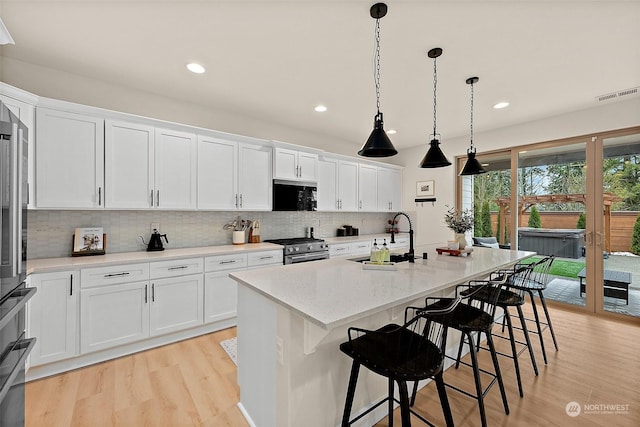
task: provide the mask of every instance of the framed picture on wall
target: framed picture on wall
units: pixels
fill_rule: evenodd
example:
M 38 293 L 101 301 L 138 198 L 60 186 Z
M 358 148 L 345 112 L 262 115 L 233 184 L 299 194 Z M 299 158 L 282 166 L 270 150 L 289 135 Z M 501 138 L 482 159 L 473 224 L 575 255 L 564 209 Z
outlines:
M 428 181 L 420 181 L 416 183 L 416 196 L 420 197 L 435 196 L 435 184 L 433 179 Z
M 73 249 L 72 256 L 91 255 L 98 255 L 105 254 L 106 242 L 106 236 L 103 232 L 103 228 L 99 227 L 91 227 L 87 228 L 76 228 L 73 238 Z

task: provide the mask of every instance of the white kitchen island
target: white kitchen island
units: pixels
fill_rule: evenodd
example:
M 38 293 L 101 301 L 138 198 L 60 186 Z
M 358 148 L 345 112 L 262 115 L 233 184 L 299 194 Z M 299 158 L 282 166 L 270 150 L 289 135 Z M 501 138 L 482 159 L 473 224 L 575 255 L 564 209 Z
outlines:
M 352 359 L 339 351 L 339 344 L 347 340 L 347 329 L 352 326 L 374 329 L 391 322 L 402 324 L 405 306 L 422 305 L 426 296 L 450 296 L 457 284 L 485 276 L 495 269 L 508 266 L 534 253 L 477 247 L 470 256 L 456 257 L 436 254 L 435 246 L 417 248 L 416 253 L 428 252 L 429 260 L 417 259 L 414 264 L 406 262 L 397 264 L 397 271 L 364 270 L 362 264 L 343 259 L 335 259 L 237 272 L 229 275 L 238 282 L 238 380 L 240 387 L 240 410 L 251 425 L 259 427 L 338 426 L 341 420 Z M 366 409 L 371 403 L 384 397 L 387 391 L 386 380 L 363 369 L 358 380 L 352 415 Z M 372 425 L 386 414 L 385 404 L 360 421 L 357 425 Z M 456 349 L 455 335 L 451 333 L 451 352 Z

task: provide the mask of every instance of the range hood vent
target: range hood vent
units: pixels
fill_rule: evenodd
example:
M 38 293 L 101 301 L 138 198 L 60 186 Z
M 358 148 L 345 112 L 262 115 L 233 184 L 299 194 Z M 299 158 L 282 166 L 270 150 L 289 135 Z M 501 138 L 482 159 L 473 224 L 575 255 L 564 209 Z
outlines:
M 598 96 L 596 96 L 596 100 L 599 102 L 614 100 L 622 97 L 635 96 L 640 95 L 640 87 L 633 88 L 627 89 L 611 93 Z

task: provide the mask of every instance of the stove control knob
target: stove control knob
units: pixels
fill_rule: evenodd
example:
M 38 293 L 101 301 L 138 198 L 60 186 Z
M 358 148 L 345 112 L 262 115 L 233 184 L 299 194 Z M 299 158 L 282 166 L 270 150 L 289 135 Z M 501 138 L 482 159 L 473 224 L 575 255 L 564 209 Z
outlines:
M 309 245 L 307 249 L 310 251 L 314 248 L 313 247 L 312 245 Z
M 295 246 L 297 247 L 294 247 L 294 249 L 297 253 L 299 251 L 299 247 Z
M 293 248 L 290 247 L 288 248 L 287 249 L 288 252 L 293 252 Z

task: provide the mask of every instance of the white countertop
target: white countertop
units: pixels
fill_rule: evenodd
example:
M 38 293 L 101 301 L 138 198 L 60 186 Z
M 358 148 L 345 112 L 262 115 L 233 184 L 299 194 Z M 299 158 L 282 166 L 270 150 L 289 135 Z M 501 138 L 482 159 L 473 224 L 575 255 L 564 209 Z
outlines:
M 396 271 L 364 270 L 361 264 L 345 259 L 335 259 L 271 267 L 262 269 L 235 272 L 229 275 L 240 283 L 295 312 L 326 330 L 351 323 L 355 320 L 435 293 L 475 278 L 483 277 L 498 268 L 510 265 L 536 253 L 488 248 L 474 248 L 472 255 L 459 257 L 436 254 L 435 247 L 443 245 L 419 246 L 415 253 L 428 252 L 429 260 L 417 259 L 415 263 L 398 263 Z
M 229 254 L 243 252 L 251 252 L 271 250 L 282 250 L 282 246 L 269 243 L 252 243 L 240 245 L 227 245 L 174 249 L 167 249 L 163 251 L 153 252 L 142 251 L 88 256 L 53 258 L 28 260 L 27 269 L 28 274 L 59 271 L 80 268 L 124 264 L 140 262 L 159 261 L 195 257 Z

